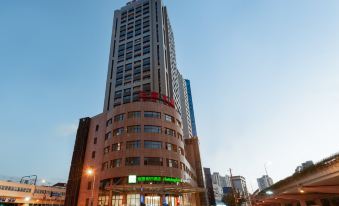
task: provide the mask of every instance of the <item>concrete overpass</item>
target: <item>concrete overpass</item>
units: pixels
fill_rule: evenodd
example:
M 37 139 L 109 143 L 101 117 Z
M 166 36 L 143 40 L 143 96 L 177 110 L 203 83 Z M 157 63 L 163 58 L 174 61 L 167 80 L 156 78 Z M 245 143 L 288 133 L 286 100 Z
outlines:
M 293 175 L 282 180 L 260 192 L 256 195 L 252 197 L 252 205 L 273 206 L 339 206 L 339 153 L 337 153 L 300 172 Z

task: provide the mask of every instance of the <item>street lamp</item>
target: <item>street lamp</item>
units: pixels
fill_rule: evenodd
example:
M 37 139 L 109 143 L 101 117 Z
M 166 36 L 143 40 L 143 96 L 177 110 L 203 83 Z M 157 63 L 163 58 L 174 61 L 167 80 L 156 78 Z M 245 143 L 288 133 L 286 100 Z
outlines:
M 86 172 L 87 176 L 93 176 L 93 181 L 92 186 L 91 190 L 92 188 L 91 195 L 91 206 L 93 206 L 94 198 L 94 193 L 95 177 L 95 172 L 93 168 L 89 167 L 90 168 L 87 168 L 85 172 Z
M 23 199 L 27 202 L 29 202 L 31 199 L 31 197 L 28 196 Z

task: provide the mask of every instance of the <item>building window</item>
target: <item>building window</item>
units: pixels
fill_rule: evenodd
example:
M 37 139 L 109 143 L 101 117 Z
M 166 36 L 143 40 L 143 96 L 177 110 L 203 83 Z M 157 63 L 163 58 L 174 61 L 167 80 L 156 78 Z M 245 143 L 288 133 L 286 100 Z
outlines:
M 183 138 L 182 135 L 179 133 L 177 133 L 178 137 L 178 140 L 179 138 L 182 142 Z
M 160 119 L 161 117 L 161 113 L 160 112 L 146 111 L 144 113 L 144 117 L 151 118 L 156 118 Z
M 166 127 L 164 133 L 167 135 L 175 137 L 176 136 L 176 132 L 174 130 L 167 128 Z
M 140 157 L 127 157 L 125 160 L 125 165 L 127 166 L 131 166 L 140 165 Z
M 127 141 L 126 144 L 126 149 L 136 149 L 140 148 L 141 142 L 140 144 L 140 140 L 135 140 L 137 141 Z
M 175 121 L 173 116 L 166 114 L 164 116 L 165 121 L 172 122 L 174 123 Z
M 105 140 L 106 140 L 112 137 L 112 133 L 110 132 L 109 132 L 105 134 Z
M 95 137 L 94 140 L 94 144 L 97 144 L 97 137 Z
M 127 205 L 130 206 L 140 206 L 140 194 L 128 194 L 127 197 Z
M 92 159 L 96 158 L 95 157 L 96 152 L 94 151 L 92 151 Z
M 185 164 L 181 162 L 180 163 L 180 168 L 181 170 L 185 170 Z
M 112 124 L 112 118 L 110 118 L 110 119 L 106 121 L 106 126 L 108 126 Z
M 166 148 L 167 150 L 177 152 L 177 146 L 173 144 L 169 143 L 166 143 Z
M 144 141 L 144 148 L 151 149 L 161 149 L 162 147 L 162 142 L 156 141 Z
M 149 83 L 145 84 L 143 84 L 143 91 L 148 92 L 152 91 L 151 90 L 151 84 Z
M 181 128 L 182 125 L 181 122 L 178 120 L 176 121 L 178 126 Z
M 141 132 L 141 128 L 140 125 L 135 125 L 131 126 L 128 126 L 127 129 L 127 133 L 140 133 Z
M 141 116 L 141 112 L 139 111 L 134 111 L 132 112 L 128 112 L 128 118 L 140 118 Z
M 110 149 L 110 146 L 108 146 L 104 148 L 104 154 L 105 154 L 109 153 Z
M 110 168 L 114 168 L 122 166 L 121 165 L 121 160 L 123 159 L 119 158 L 121 159 L 114 159 L 110 161 Z
M 147 133 L 161 133 L 161 127 L 158 126 L 146 125 L 144 127 L 144 132 Z
M 98 131 L 99 129 L 99 125 L 96 125 L 96 127 L 95 131 Z
M 157 157 L 144 157 L 144 165 L 159 166 L 163 166 L 163 158 Z
M 112 206 L 122 206 L 123 196 L 124 195 L 113 195 L 112 198 Z
M 102 171 L 106 169 L 108 169 L 108 161 L 102 163 L 102 168 L 101 169 Z
M 114 117 L 114 121 L 116 122 L 123 121 L 124 117 L 124 116 L 123 112 L 122 114 L 119 114 Z
M 171 159 L 167 159 L 167 166 L 170 167 L 174 168 L 178 168 L 178 161 L 176 160 Z
M 91 190 L 92 188 L 92 181 L 89 181 L 87 187 L 88 190 Z
M 122 147 L 122 142 L 118 143 L 112 144 L 112 151 L 120 151 Z
M 122 128 L 118 128 L 113 131 L 113 135 L 116 136 L 118 136 L 124 133 L 124 127 L 120 127 Z
M 183 148 L 179 147 L 178 146 L 179 150 L 179 154 L 183 155 L 184 157 L 184 152 Z
M 98 199 L 98 206 L 108 206 L 109 204 L 108 205 L 109 201 L 109 196 L 99 196 Z

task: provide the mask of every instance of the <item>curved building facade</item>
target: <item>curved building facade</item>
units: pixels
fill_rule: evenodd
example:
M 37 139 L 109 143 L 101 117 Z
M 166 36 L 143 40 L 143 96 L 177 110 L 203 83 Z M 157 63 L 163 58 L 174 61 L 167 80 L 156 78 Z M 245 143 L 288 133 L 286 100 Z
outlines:
M 175 206 L 182 205 L 191 206 L 206 205 L 198 139 L 192 136 L 190 119 L 189 104 L 186 93 L 185 81 L 176 66 L 174 39 L 166 8 L 160 0 L 134 0 L 114 13 L 112 36 L 103 113 L 93 117 L 80 118 L 69 176 L 66 195 L 65 205 L 70 206 L 80 205 L 85 206 L 137 206 L 142 205 L 153 206 L 168 205 Z

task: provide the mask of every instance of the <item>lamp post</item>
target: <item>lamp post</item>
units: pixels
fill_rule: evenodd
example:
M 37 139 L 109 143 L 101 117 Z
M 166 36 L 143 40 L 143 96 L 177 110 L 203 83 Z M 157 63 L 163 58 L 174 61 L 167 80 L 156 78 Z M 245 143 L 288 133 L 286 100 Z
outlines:
M 88 168 L 86 171 L 87 176 L 93 176 L 93 181 L 91 191 L 91 206 L 93 206 L 94 198 L 94 193 L 95 177 L 95 172 L 93 168 Z

